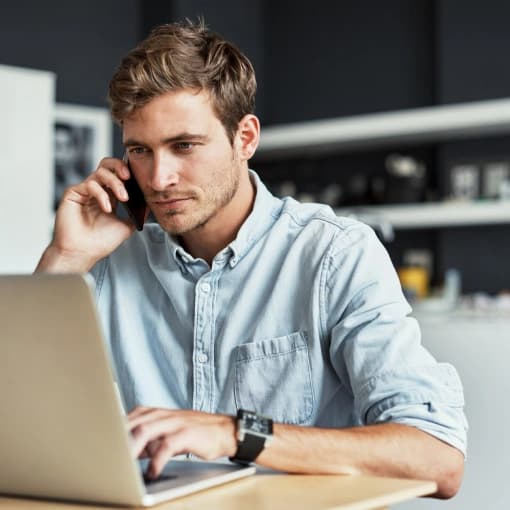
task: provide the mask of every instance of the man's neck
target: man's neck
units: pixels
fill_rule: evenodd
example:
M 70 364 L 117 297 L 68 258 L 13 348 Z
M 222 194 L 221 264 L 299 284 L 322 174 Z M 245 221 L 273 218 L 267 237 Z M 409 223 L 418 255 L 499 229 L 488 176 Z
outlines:
M 254 184 L 250 180 L 249 173 L 247 169 L 241 172 L 239 187 L 236 193 L 229 204 L 222 209 L 203 226 L 185 234 L 180 239 L 182 244 L 191 255 L 196 258 L 202 258 L 211 266 L 214 256 L 223 249 L 236 238 L 238 232 L 244 222 L 252 210 L 256 192 Z

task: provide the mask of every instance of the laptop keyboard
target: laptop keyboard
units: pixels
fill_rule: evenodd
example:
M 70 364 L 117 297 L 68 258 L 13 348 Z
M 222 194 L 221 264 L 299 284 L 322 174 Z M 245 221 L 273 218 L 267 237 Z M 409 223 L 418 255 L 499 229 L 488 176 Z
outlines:
M 159 477 L 154 479 L 148 478 L 145 475 L 143 476 L 144 482 L 146 486 L 150 486 L 158 483 L 165 482 L 172 480 L 177 478 L 177 475 L 171 474 L 161 474 Z

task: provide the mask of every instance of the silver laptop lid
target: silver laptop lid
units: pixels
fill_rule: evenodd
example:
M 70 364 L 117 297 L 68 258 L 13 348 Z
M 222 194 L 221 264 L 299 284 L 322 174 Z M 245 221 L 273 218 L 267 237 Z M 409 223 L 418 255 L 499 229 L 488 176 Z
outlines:
M 20 275 L 0 277 L 0 407 L 2 411 L 0 422 L 0 493 L 134 505 L 143 503 L 144 490 L 136 461 L 132 458 L 124 415 L 113 384 L 113 375 L 105 348 L 89 279 L 80 275 Z

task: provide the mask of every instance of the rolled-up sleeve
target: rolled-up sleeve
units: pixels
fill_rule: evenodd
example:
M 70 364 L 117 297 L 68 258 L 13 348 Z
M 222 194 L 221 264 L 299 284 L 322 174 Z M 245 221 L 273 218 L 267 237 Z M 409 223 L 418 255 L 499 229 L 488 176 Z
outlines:
M 330 355 L 334 367 L 343 384 L 352 392 L 356 417 L 360 424 L 369 424 L 391 422 L 404 424 L 418 428 L 450 444 L 466 454 L 467 436 L 467 422 L 463 409 L 464 401 L 462 384 L 455 368 L 450 363 L 440 363 L 422 346 L 419 326 L 416 320 L 408 315 L 412 311 L 404 297 L 394 268 L 386 251 L 371 229 L 365 226 L 356 226 L 345 232 L 332 249 L 328 263 L 327 292 L 327 313 L 328 327 L 331 332 Z

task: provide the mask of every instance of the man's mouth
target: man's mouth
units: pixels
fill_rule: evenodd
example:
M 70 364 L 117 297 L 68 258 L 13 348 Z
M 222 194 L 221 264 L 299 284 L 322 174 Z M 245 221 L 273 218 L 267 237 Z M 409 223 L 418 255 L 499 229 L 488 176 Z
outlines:
M 191 200 L 192 200 L 192 197 L 182 197 L 178 198 L 174 198 L 164 199 L 164 198 L 152 201 L 151 202 L 152 205 L 158 208 L 169 209 L 176 209 L 182 206 Z

